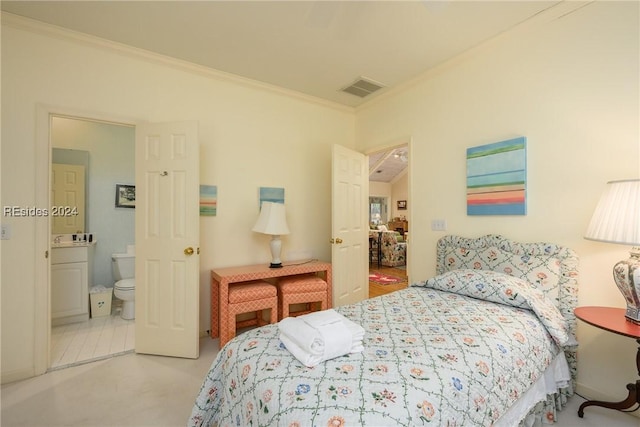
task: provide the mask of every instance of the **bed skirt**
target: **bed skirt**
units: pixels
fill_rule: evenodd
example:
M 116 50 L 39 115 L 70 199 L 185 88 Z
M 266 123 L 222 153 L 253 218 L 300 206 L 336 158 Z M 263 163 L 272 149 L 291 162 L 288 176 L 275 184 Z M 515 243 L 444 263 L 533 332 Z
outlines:
M 553 424 L 557 418 L 557 412 L 563 409 L 566 405 L 568 398 L 573 395 L 573 384 L 571 380 L 571 373 L 565 356 L 562 351 L 554 360 L 545 372 L 528 391 L 521 396 L 501 418 L 496 421 L 494 427 L 506 427 L 518 425 L 524 427 L 540 426 L 544 424 Z

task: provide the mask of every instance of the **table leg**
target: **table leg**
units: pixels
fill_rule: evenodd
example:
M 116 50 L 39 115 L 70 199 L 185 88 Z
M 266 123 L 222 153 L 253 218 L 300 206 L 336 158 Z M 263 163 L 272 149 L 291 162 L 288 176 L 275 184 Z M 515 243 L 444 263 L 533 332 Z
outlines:
M 640 379 L 633 383 L 629 383 L 626 387 L 629 392 L 627 398 L 619 402 L 610 402 L 590 400 L 585 402 L 579 407 L 578 415 L 582 419 L 584 415 L 584 409 L 589 406 L 599 406 L 611 409 L 622 410 L 628 409 L 637 404 L 640 405 Z M 638 347 L 638 351 L 636 357 L 636 365 L 638 370 L 638 374 L 640 377 L 640 347 Z M 627 412 L 632 412 L 640 408 L 638 405 L 635 409 Z M 636 341 L 640 344 L 640 338 Z
M 328 298 L 327 304 L 327 308 L 332 308 L 333 304 L 332 297 L 333 299 L 332 292 L 332 266 L 330 265 L 324 270 L 325 276 L 325 280 L 327 283 L 328 289 L 327 300 Z
M 219 325 L 220 347 L 221 349 L 230 339 L 231 335 L 229 329 L 229 306 L 228 304 L 229 300 L 228 295 L 229 283 L 226 279 L 222 279 L 219 285 Z
M 634 384 L 627 384 L 627 388 L 629 391 L 628 397 L 624 400 L 619 402 L 589 401 L 585 402 L 579 407 L 578 414 L 579 418 L 583 418 L 584 414 L 584 409 L 589 406 L 599 406 L 611 409 L 621 410 L 625 410 L 630 408 L 636 404 L 640 404 L 640 394 L 637 393 L 640 389 L 640 379 Z M 639 408 L 635 408 L 632 412 Z
M 219 311 L 220 303 L 219 305 L 220 298 L 219 291 L 220 283 L 212 277 L 211 279 L 210 294 L 211 299 L 210 316 L 210 337 L 213 338 L 219 337 L 220 333 L 219 324 Z

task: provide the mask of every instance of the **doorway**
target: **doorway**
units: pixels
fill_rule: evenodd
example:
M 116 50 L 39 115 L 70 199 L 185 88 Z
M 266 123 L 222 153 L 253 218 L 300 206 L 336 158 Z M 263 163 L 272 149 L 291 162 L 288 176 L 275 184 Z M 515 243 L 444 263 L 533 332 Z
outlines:
M 51 224 L 52 236 L 70 233 L 90 234 L 93 238 L 88 252 L 85 287 L 111 291 L 114 283 L 111 265 L 111 254 L 128 252 L 134 246 L 135 226 L 134 210 L 115 206 L 115 189 L 117 184 L 135 185 L 135 127 L 130 125 L 56 114 L 50 114 L 49 135 L 51 151 L 50 169 L 57 169 L 56 165 L 80 165 L 84 170 L 84 197 L 86 201 L 73 206 L 76 211 L 83 213 L 83 221 L 74 225 L 73 230 L 63 230 Z M 135 346 L 135 321 L 120 318 L 121 302 L 112 296 L 110 313 L 90 316 L 91 305 L 86 293 L 81 300 L 83 314 L 73 317 L 61 315 L 55 306 L 74 294 L 63 293 L 58 285 L 58 265 L 53 265 L 54 251 L 67 250 L 52 248 L 51 285 L 51 319 L 49 369 L 58 369 L 133 351 Z
M 369 297 L 374 297 L 405 288 L 408 284 L 407 264 L 408 258 L 409 215 L 409 178 L 410 159 L 409 152 L 409 142 L 404 142 L 369 154 L 369 221 L 370 225 L 369 252 Z
M 139 133 L 140 127 L 149 131 L 155 126 L 138 120 L 97 113 L 88 114 L 82 111 L 39 104 L 37 108 L 36 129 L 36 142 L 35 201 L 38 206 L 50 206 L 51 196 L 51 121 L 54 116 L 73 118 L 85 121 L 113 124 L 134 129 L 135 137 L 133 144 L 136 150 L 144 148 L 148 150 L 158 141 L 153 135 Z M 160 291 L 152 301 L 169 306 L 183 303 L 181 320 L 186 327 L 157 322 L 154 331 L 156 335 L 176 330 L 184 335 L 184 342 L 171 341 L 171 352 L 152 352 L 139 348 L 141 338 L 154 338 L 148 328 L 140 328 L 141 320 L 136 321 L 136 352 L 182 357 L 198 358 L 198 313 L 199 299 L 198 266 L 197 257 L 192 257 L 190 262 L 182 262 L 184 274 L 171 277 L 189 285 L 181 288 L 186 293 L 182 295 Z M 36 218 L 35 229 L 36 264 L 34 273 L 36 283 L 40 283 L 35 292 L 34 341 L 34 375 L 44 374 L 50 366 L 51 344 L 51 275 L 49 258 L 52 247 L 51 225 L 50 217 Z M 180 210 L 182 217 L 190 224 L 188 244 L 198 247 L 199 228 L 198 215 L 198 149 L 197 122 L 180 122 L 171 136 L 177 143 L 173 145 L 188 162 L 188 168 L 183 163 L 169 161 L 165 167 L 180 172 L 176 176 L 189 185 L 182 194 L 189 196 L 176 200 L 176 211 Z M 131 232 L 132 237 L 139 241 L 140 231 L 149 225 L 148 218 L 134 213 L 136 232 Z M 136 212 L 144 212 L 149 201 L 159 203 L 156 197 L 142 197 L 139 205 L 140 209 L 131 209 Z M 161 246 L 177 249 L 182 253 L 182 242 L 176 238 Z M 148 173 L 145 164 L 134 160 L 134 173 Z M 154 282 L 161 288 L 172 284 L 164 274 Z M 171 124 L 155 124 L 158 131 L 175 129 Z M 115 188 L 113 194 L 110 189 L 102 196 L 116 203 Z M 146 249 L 136 250 L 136 258 L 146 259 Z M 144 181 L 137 189 L 143 194 L 148 187 Z M 136 282 L 136 302 L 141 300 L 137 297 L 142 286 Z M 162 135 L 160 143 L 166 147 L 168 139 L 166 135 Z M 145 307 L 140 313 L 137 306 L 138 319 L 145 318 Z M 134 151 L 136 160 L 140 157 L 140 152 Z M 167 193 L 170 187 L 164 186 L 162 192 Z M 143 286 L 147 281 L 146 276 L 142 281 Z M 136 277 L 139 263 L 136 262 Z M 155 306 L 156 313 L 161 312 Z

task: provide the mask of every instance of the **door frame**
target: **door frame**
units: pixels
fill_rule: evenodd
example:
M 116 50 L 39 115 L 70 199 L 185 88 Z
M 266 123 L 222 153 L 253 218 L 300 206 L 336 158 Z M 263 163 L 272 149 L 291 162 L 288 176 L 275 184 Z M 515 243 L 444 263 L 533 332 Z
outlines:
M 50 271 L 51 237 L 51 217 L 37 217 L 35 221 L 35 272 L 34 307 L 35 311 L 34 322 L 34 375 L 44 374 L 51 365 L 50 357 L 51 333 L 51 276 Z M 65 107 L 43 104 L 37 104 L 36 109 L 35 150 L 35 205 L 41 207 L 52 206 L 50 201 L 52 148 L 51 135 L 51 116 L 57 116 L 89 121 L 102 122 L 135 127 L 142 119 L 121 116 L 114 114 L 81 110 Z
M 413 153 L 413 138 L 410 136 L 405 136 L 390 141 L 385 144 L 376 146 L 373 148 L 366 150 L 364 153 L 368 162 L 370 155 L 383 151 L 388 151 L 397 148 L 405 146 L 407 147 L 408 160 L 407 167 L 407 198 L 409 202 L 407 210 L 407 219 L 411 220 L 412 216 L 413 206 L 414 204 L 410 202 L 413 198 L 412 188 L 413 190 L 413 176 L 412 171 Z M 406 259 L 406 271 L 408 279 L 408 283 L 411 283 L 410 255 L 411 251 L 407 250 Z M 389 203 L 389 216 L 391 213 L 392 205 Z M 391 196 L 389 196 L 389 202 L 391 202 Z M 388 218 L 389 221 L 392 218 Z

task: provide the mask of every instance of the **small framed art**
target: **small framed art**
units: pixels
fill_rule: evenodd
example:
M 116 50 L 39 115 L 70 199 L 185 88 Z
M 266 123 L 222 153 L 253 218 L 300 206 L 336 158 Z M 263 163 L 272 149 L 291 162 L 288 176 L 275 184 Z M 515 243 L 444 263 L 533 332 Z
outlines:
M 407 201 L 405 200 L 398 200 L 397 203 L 397 209 L 402 210 L 406 210 L 407 208 Z
M 115 201 L 115 207 L 130 208 L 135 208 L 135 201 L 136 197 L 135 192 L 135 185 L 117 184 L 116 183 Z

